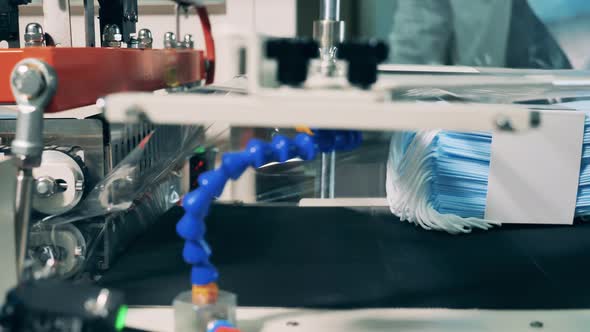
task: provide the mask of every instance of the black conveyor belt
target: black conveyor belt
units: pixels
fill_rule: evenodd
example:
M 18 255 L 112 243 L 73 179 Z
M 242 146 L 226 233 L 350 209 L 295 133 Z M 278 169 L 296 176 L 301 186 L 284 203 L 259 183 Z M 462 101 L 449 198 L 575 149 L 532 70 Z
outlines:
M 578 223 L 574 226 L 504 226 L 490 231 L 458 236 L 423 230 L 407 223 L 402 223 L 390 215 L 371 215 L 339 208 L 256 207 L 218 205 L 213 207 L 209 218 L 207 236 L 213 251 L 212 260 L 220 270 L 220 286 L 239 294 L 239 304 L 245 306 L 263 306 L 337 308 L 382 307 L 420 307 L 520 309 L 590 308 L 590 223 Z M 189 267 L 183 263 L 181 255 L 183 243 L 175 233 L 175 223 L 183 212 L 179 207 L 167 213 L 149 232 L 137 240 L 104 276 L 101 283 L 124 291 L 131 305 L 168 305 L 178 292 L 189 289 Z

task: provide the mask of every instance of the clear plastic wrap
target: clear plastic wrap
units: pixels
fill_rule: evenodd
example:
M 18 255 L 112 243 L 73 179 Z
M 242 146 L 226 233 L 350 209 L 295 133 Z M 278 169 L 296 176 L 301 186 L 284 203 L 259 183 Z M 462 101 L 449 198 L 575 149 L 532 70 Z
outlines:
M 43 275 L 52 272 L 63 277 L 71 276 L 85 269 L 91 270 L 105 268 L 109 266 L 114 255 L 120 251 L 127 242 L 152 223 L 162 214 L 176 204 L 187 190 L 186 177 L 183 173 L 183 168 L 188 157 L 192 155 L 195 148 L 203 144 L 204 128 L 195 126 L 156 126 L 118 165 L 87 194 L 79 205 L 64 214 L 46 217 L 34 224 L 31 230 L 30 256 L 34 258 L 34 262 L 42 268 L 37 270 L 37 274 Z
M 158 197 L 153 201 L 160 204 L 164 207 L 176 204 L 182 195 L 182 189 L 180 185 L 163 188 L 157 186 L 172 177 L 181 177 L 181 170 L 186 160 L 202 142 L 203 128 L 194 126 L 190 127 L 158 126 L 155 130 L 149 135 L 102 180 L 94 188 L 76 208 L 62 215 L 50 216 L 40 221 L 38 225 L 49 226 L 60 225 L 107 214 L 128 210 L 135 201 L 147 194 Z

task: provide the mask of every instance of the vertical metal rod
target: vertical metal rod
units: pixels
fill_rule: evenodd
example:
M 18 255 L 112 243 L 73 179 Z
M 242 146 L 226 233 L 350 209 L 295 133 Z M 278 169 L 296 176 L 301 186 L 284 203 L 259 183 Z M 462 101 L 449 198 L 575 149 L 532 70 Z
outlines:
M 332 151 L 330 155 L 329 166 L 329 198 L 335 198 L 335 172 L 336 156 L 336 152 Z
M 27 251 L 29 228 L 31 217 L 34 179 L 32 173 L 32 169 L 24 168 L 19 168 L 17 175 L 16 189 L 15 212 L 16 221 L 15 230 L 15 238 L 17 254 L 17 274 L 19 281 L 21 281 L 23 269 Z
M 328 153 L 321 153 L 321 162 L 320 185 L 320 198 L 335 198 L 335 162 L 336 152 L 332 151 L 334 152 Z
M 328 158 L 328 154 L 326 153 L 322 153 L 321 156 L 321 160 L 320 187 L 320 198 L 326 198 L 329 196 L 328 189 Z
M 180 36 L 180 16 L 183 14 L 188 15 L 188 7 L 180 4 L 176 4 L 176 45 L 180 46 L 182 41 L 181 37 Z
M 180 23 L 181 11 L 183 10 L 183 6 L 179 5 L 181 4 L 176 4 L 176 29 L 175 31 L 177 44 L 180 39 Z
M 320 19 L 330 21 L 340 21 L 340 0 L 320 0 Z
M 85 37 L 86 47 L 95 47 L 96 43 L 95 34 L 94 9 L 94 0 L 84 0 L 84 10 L 85 32 Z

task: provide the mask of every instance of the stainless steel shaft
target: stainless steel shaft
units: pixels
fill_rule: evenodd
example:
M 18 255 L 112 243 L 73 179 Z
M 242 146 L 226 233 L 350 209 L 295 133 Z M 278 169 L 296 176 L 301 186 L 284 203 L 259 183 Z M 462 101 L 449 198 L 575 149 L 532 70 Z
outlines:
M 340 0 L 320 0 L 320 20 L 336 21 L 340 21 Z
M 15 239 L 17 259 L 16 258 L 17 276 L 20 281 L 22 278 L 23 266 L 26 258 L 29 228 L 31 217 L 32 203 L 33 197 L 34 179 L 32 173 L 32 169 L 28 168 L 20 168 L 17 173 L 15 211 Z

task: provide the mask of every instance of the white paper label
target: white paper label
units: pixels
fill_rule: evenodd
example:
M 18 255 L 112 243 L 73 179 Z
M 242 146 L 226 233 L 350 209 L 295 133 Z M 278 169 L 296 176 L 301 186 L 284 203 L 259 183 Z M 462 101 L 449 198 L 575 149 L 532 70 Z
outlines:
M 576 111 L 541 111 L 541 127 L 519 133 L 494 132 L 492 142 L 491 157 L 485 218 L 506 223 L 539 224 L 573 224 L 580 169 L 584 127 L 584 113 Z

